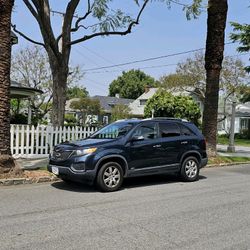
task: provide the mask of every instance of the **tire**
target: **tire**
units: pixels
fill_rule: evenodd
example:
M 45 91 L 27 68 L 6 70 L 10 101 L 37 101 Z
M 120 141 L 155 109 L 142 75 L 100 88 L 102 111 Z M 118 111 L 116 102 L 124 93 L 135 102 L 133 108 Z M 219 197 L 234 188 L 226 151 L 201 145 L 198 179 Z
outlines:
M 185 158 L 182 164 L 180 175 L 183 180 L 188 182 L 197 181 L 199 177 L 199 165 L 200 165 L 196 157 L 192 156 Z
M 107 192 L 111 192 L 116 191 L 121 187 L 123 180 L 123 171 L 121 165 L 116 162 L 109 162 L 105 164 L 100 168 L 100 169 L 97 176 L 97 180 L 96 183 L 98 187 L 101 191 Z

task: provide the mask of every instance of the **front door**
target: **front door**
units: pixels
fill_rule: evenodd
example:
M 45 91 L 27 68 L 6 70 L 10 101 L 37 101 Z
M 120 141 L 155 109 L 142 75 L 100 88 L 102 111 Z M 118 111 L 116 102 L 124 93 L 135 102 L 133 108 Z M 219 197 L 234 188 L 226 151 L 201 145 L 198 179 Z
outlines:
M 160 146 L 159 141 L 160 143 L 160 139 L 158 136 L 158 126 L 156 122 L 147 122 L 149 123 L 144 123 L 140 125 L 140 126 L 136 128 L 132 135 L 132 137 L 138 136 L 142 136 L 143 138 L 142 140 L 130 142 L 129 148 L 130 156 L 130 169 L 133 170 L 142 170 L 147 168 L 151 168 L 155 166 L 159 166 L 160 153 L 159 148 Z

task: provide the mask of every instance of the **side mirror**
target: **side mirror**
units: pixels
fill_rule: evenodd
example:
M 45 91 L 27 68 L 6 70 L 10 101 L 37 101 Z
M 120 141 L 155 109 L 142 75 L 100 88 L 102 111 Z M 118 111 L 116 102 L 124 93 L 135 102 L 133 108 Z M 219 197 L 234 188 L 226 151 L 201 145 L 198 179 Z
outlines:
M 131 142 L 136 141 L 140 141 L 144 140 L 144 138 L 141 134 L 140 136 L 134 136 L 131 138 Z

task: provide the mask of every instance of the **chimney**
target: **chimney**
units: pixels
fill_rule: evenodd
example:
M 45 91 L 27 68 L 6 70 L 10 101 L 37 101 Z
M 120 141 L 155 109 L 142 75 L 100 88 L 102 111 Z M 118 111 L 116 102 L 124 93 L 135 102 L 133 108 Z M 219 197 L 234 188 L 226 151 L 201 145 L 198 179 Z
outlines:
M 149 92 L 150 88 L 150 86 L 146 85 L 144 89 L 144 92 L 147 93 Z
M 116 93 L 115 96 L 116 98 L 120 98 L 120 97 L 119 93 Z

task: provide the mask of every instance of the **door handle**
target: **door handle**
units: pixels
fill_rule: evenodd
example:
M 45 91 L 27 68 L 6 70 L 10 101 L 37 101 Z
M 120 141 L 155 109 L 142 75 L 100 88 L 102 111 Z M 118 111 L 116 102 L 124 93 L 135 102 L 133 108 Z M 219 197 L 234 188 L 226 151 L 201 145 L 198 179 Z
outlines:
M 188 144 L 188 141 L 182 141 L 181 144 Z
M 160 148 L 162 146 L 159 144 L 157 145 L 152 146 L 155 148 Z

